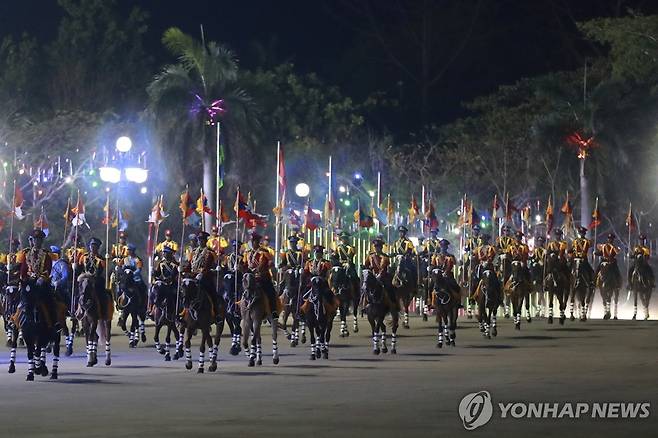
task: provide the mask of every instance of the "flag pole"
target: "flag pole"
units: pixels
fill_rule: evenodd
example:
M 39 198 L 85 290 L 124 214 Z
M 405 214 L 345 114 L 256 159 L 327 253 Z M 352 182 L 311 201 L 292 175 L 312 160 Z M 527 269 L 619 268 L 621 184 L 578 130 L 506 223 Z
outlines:
M 599 218 L 598 217 L 598 199 L 599 201 L 598 195 L 595 200 L 595 210 L 593 211 L 597 212 L 597 219 L 596 217 L 594 221 L 593 234 L 593 242 L 594 240 L 592 255 L 592 265 L 596 264 L 595 263 L 596 258 L 595 254 L 597 247 L 597 230 Z
M 376 195 L 377 199 L 377 207 L 381 209 L 381 173 L 382 172 L 378 171 L 377 176 L 377 191 Z M 378 219 L 376 227 L 377 234 L 378 233 L 380 232 L 380 224 Z
M 237 294 L 238 288 L 238 274 L 239 256 L 239 252 L 240 248 L 238 244 L 239 240 L 239 205 L 240 189 L 240 185 L 237 186 L 235 208 L 236 217 L 235 248 L 235 252 L 234 275 L 234 285 L 235 299 L 237 303 L 238 298 Z
M 105 240 L 106 244 L 105 261 L 106 266 L 105 271 L 105 285 L 106 289 L 109 289 L 109 272 L 110 246 L 109 240 L 110 218 L 110 194 L 109 189 L 106 193 L 106 202 L 107 210 L 105 213 L 106 231 Z
M 74 238 L 73 256 L 72 267 L 73 277 L 71 297 L 71 305 L 70 312 L 72 316 L 74 314 L 73 303 L 74 303 L 75 291 L 77 282 L 75 278 L 76 270 L 77 266 L 78 236 L 78 224 L 75 225 Z M 80 192 L 79 187 L 77 191 L 77 196 L 76 209 L 78 209 L 80 204 Z M 78 217 L 79 211 L 76 212 L 76 217 Z
M 16 180 L 14 177 L 13 183 L 12 206 L 11 216 L 10 223 L 10 234 L 9 253 L 8 257 L 12 253 L 13 247 L 13 239 L 14 219 L 16 212 L 16 208 L 15 204 L 16 198 Z M 9 283 L 9 279 L 10 269 L 7 269 L 7 283 Z M 6 261 L 9 262 L 9 260 Z
M 275 265 L 277 268 L 279 264 L 280 240 L 281 214 L 282 212 L 278 210 L 283 207 L 280 204 L 280 183 L 279 178 L 281 162 L 280 161 L 280 141 L 277 141 L 277 150 L 275 180 L 276 193 L 275 207 L 278 213 L 275 217 Z
M 181 249 L 181 255 L 180 266 L 182 267 L 184 261 L 183 258 L 185 257 L 184 250 L 185 227 L 185 213 L 183 212 L 181 235 L 180 245 Z M 177 277 L 177 286 L 176 301 L 175 314 L 178 318 L 179 310 L 179 300 L 181 287 L 182 277 L 180 271 Z M 187 187 L 186 190 L 187 192 Z
M 215 211 L 219 213 L 220 205 L 220 189 L 221 189 L 219 184 L 220 180 L 220 144 L 220 123 L 218 119 L 216 122 L 216 169 L 216 188 Z M 217 221 L 216 224 L 219 228 L 219 223 L 221 222 L 221 218 L 216 218 Z
M 70 209 L 70 205 L 71 197 L 69 196 L 67 201 L 67 205 L 65 217 L 64 228 L 63 242 L 62 247 L 66 244 L 68 236 L 67 237 L 68 226 L 68 222 Z

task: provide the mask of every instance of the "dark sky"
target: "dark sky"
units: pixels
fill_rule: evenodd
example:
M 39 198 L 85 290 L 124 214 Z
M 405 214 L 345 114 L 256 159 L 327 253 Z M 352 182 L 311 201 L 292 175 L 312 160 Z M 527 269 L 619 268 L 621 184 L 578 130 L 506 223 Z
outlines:
M 151 14 L 147 45 L 159 63 L 170 61 L 159 42 L 162 31 L 171 26 L 177 26 L 194 35 L 199 35 L 199 24 L 203 23 L 207 38 L 223 42 L 235 50 L 244 66 L 251 68 L 258 67 L 259 60 L 253 48 L 255 42 L 275 48 L 275 62 L 292 60 L 301 72 L 317 72 L 328 82 L 339 85 L 347 94 L 361 98 L 376 90 L 383 90 L 394 96 L 406 92 L 398 83 L 407 84 L 401 74 L 389 65 L 384 53 L 365 40 L 359 30 L 366 25 L 350 15 L 345 0 L 191 0 L 119 0 L 120 7 L 126 11 L 137 4 Z M 522 77 L 557 70 L 571 69 L 580 66 L 590 49 L 577 34 L 575 21 L 623 13 L 629 6 L 649 14 L 658 10 L 658 1 L 624 0 L 482 0 L 484 14 L 479 17 L 472 38 L 463 54 L 451 65 L 445 79 L 431 97 L 442 104 L 434 106 L 432 116 L 435 121 L 449 120 L 461 114 L 460 103 L 492 90 L 499 84 L 512 82 Z M 0 2 L 0 34 L 28 32 L 46 41 L 54 36 L 61 12 L 55 0 L 4 1 Z M 381 7 L 418 0 L 371 0 L 371 4 Z M 451 4 L 454 0 L 435 0 L 439 8 Z M 406 103 L 411 110 L 413 97 Z M 433 29 L 440 34 L 445 29 Z

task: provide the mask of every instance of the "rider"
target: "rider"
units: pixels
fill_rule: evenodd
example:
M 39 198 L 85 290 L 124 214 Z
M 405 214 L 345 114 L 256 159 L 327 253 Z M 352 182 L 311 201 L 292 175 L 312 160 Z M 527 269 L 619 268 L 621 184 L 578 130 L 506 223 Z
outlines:
M 303 259 L 303 252 L 298 247 L 299 238 L 294 234 L 288 237 L 288 248 L 284 251 L 280 251 L 280 260 L 278 268 L 280 269 L 283 268 L 298 269 L 302 267 Z
M 621 286 L 621 274 L 618 266 L 616 256 L 620 253 L 621 249 L 614 244 L 616 237 L 612 232 L 607 237 L 607 242 L 600 245 L 595 252 L 596 256 L 601 256 L 602 260 L 597 267 L 595 278 L 597 278 L 600 272 L 603 263 L 607 262 L 610 267 L 613 282 L 612 289 L 619 289 Z
M 178 280 L 179 265 L 174 256 L 175 250 L 169 246 L 165 246 L 162 250 L 162 257 L 153 269 L 152 278 L 152 282 L 161 281 L 164 285 L 169 287 L 161 289 L 161 292 L 168 295 L 164 297 L 165 299 L 175 298 L 175 293 Z M 151 313 L 151 309 L 156 297 L 150 292 L 149 297 L 148 309 Z
M 177 242 L 173 240 L 172 236 L 172 232 L 170 229 L 166 229 L 164 235 L 165 233 L 165 240 L 161 242 L 156 245 L 155 250 L 156 259 L 157 261 L 160 257 L 164 257 L 163 252 L 165 248 L 170 248 L 173 252 L 175 254 L 179 251 L 179 246 Z
M 312 258 L 306 261 L 304 265 L 304 272 L 307 277 L 317 276 L 321 277 L 326 281 L 331 270 L 332 266 L 328 259 L 324 259 L 324 246 L 320 245 L 315 245 L 313 248 L 313 254 Z
M 403 224 L 398 227 L 399 238 L 394 242 L 393 247 L 393 256 L 398 256 L 405 255 L 409 253 L 416 254 L 416 250 L 414 245 L 412 241 L 407 237 L 408 230 Z
M 70 307 L 71 279 L 71 267 L 66 256 L 61 254 L 62 252 L 60 247 L 53 245 L 50 250 L 54 260 L 51 271 L 51 284 L 54 290 L 56 296 L 58 296 L 62 302 L 67 303 L 67 308 Z
M 228 246 L 228 243 L 224 237 L 220 235 L 219 231 L 219 227 L 216 225 L 211 227 L 211 236 L 209 237 L 207 245 L 211 249 L 215 252 L 215 254 L 219 255 L 223 254 L 225 250 Z
M 649 277 L 649 284 L 652 289 L 655 287 L 655 279 L 653 270 L 648 263 L 650 256 L 650 249 L 647 245 L 647 236 L 644 234 L 640 234 L 638 238 L 639 240 L 638 244 L 635 247 L 631 256 L 633 261 L 628 271 L 628 283 L 631 284 L 631 278 L 636 267 L 636 263 L 635 261 L 638 256 L 642 256 L 646 260 L 647 264 L 647 274 Z
M 352 284 L 354 292 L 359 290 L 359 281 L 354 260 L 356 253 L 355 248 L 350 243 L 351 236 L 347 231 L 342 231 L 339 235 L 340 243 L 336 247 L 334 251 L 334 257 L 337 261 L 339 265 L 343 266 L 349 279 Z
M 189 264 L 192 260 L 193 254 L 198 247 L 197 235 L 193 233 L 188 235 L 188 245 L 185 246 L 184 251 L 183 260 L 181 260 L 181 265 Z
M 262 237 L 254 231 L 251 236 L 251 240 L 249 248 L 243 255 L 243 262 L 248 270 L 254 274 L 269 302 L 273 320 L 278 318 L 276 292 L 272 281 L 271 270 L 273 263 L 273 258 L 268 250 L 261 245 Z
M 424 241 L 424 245 L 422 246 L 421 255 L 428 258 L 429 261 L 432 257 L 440 251 L 440 243 L 442 239 L 438 239 L 438 231 L 435 227 L 430 230 L 430 237 Z
M 568 254 L 571 259 L 580 259 L 586 281 L 592 288 L 594 285 L 594 272 L 588 260 L 588 254 L 591 247 L 591 241 L 586 238 L 587 228 L 583 226 L 579 226 L 577 230 L 579 236 L 573 240 Z
M 93 236 L 88 243 L 89 251 L 84 253 L 79 256 L 76 275 L 80 273 L 85 273 L 90 274 L 94 277 L 95 283 L 95 289 L 101 306 L 105 305 L 106 301 L 105 297 L 106 293 L 105 286 L 105 261 L 99 252 L 102 242 Z M 105 314 L 106 309 L 102 308 L 100 313 Z
M 529 249 L 528 245 L 524 241 L 524 234 L 522 231 L 518 231 L 515 233 L 516 241 L 510 245 L 509 249 L 512 261 L 516 261 L 521 262 L 523 274 L 526 280 L 530 281 L 530 272 L 528 267 Z
M 538 234 L 535 238 L 535 243 L 534 248 L 530 257 L 530 259 L 534 264 L 538 264 L 543 266 L 546 252 L 545 243 L 546 240 L 544 236 Z
M 24 310 L 25 317 L 29 321 L 33 321 L 34 311 L 35 304 L 39 301 L 44 304 L 49 320 L 55 329 L 59 330 L 59 323 L 56 316 L 56 306 L 53 293 L 50 287 L 50 277 L 52 266 L 52 259 L 47 250 L 43 249 L 43 242 L 46 236 L 43 231 L 39 229 L 35 229 L 31 234 L 29 240 L 30 244 L 30 248 L 25 249 L 17 254 L 17 263 L 20 264 L 21 298 L 21 304 Z
M 20 272 L 20 265 L 17 261 L 17 256 L 21 251 L 21 244 L 19 238 L 13 238 L 11 241 L 11 251 L 6 254 L 3 254 L 0 258 L 0 264 L 5 265 L 6 271 L 2 274 L 6 275 L 5 279 L 8 283 L 17 280 L 19 276 Z
M 384 287 L 385 290 L 388 294 L 391 303 L 396 303 L 395 296 L 391 283 L 391 279 L 389 273 L 390 259 L 388 255 L 383 252 L 384 242 L 383 238 L 377 237 L 372 242 L 374 250 L 369 253 L 364 263 L 365 268 L 371 270 L 380 281 Z
M 140 257 L 136 255 L 136 246 L 133 244 L 127 244 L 127 250 L 128 254 L 123 260 L 121 266 L 122 269 L 127 269 L 132 271 L 133 279 L 142 297 L 145 298 L 147 297 L 147 287 L 143 279 L 141 274 L 143 267 L 143 262 Z
M 503 225 L 501 229 L 501 235 L 496 240 L 496 249 L 499 254 L 509 254 L 510 249 L 515 243 L 514 239 L 511 235 L 511 227 L 508 225 Z
M 196 236 L 197 246 L 191 256 L 190 271 L 195 277 L 198 282 L 200 288 L 206 292 L 211 302 L 216 319 L 219 319 L 220 312 L 219 305 L 219 300 L 216 291 L 215 279 L 216 275 L 212 272 L 217 266 L 216 254 L 212 249 L 207 246 L 209 235 L 206 231 L 199 231 Z
M 128 250 L 127 239 L 128 235 L 126 231 L 120 231 L 118 238 L 118 243 L 113 244 L 111 250 L 110 256 L 115 266 L 121 266 L 125 257 L 128 256 Z
M 454 255 L 449 252 L 449 248 L 450 242 L 446 239 L 441 239 L 439 242 L 440 248 L 439 252 L 432 255 L 430 265 L 435 268 L 439 268 L 449 287 L 454 292 L 459 292 L 460 288 L 455 279 L 454 274 L 454 268 L 456 264 L 456 259 Z

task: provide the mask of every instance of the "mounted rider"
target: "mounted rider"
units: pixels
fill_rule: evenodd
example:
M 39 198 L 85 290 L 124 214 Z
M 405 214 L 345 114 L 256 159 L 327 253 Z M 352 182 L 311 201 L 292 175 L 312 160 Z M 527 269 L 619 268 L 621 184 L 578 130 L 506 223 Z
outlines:
M 56 296 L 63 302 L 67 304 L 67 308 L 70 308 L 72 277 L 71 267 L 66 256 L 67 255 L 62 255 L 61 247 L 54 245 L 49 248 L 54 260 L 52 265 L 50 281 Z
M 407 237 L 408 229 L 404 225 L 400 225 L 398 228 L 399 238 L 394 242 L 392 250 L 392 256 L 396 256 L 415 255 L 416 251 L 415 247 L 412 241 Z
M 508 254 L 510 249 L 516 243 L 514 239 L 511 234 L 511 227 L 508 225 L 503 225 L 501 229 L 501 234 L 496 240 L 496 249 L 498 254 Z
M 176 288 L 178 283 L 179 265 L 175 258 L 175 252 L 170 246 L 164 246 L 161 252 L 162 256 L 154 267 L 152 274 L 152 279 L 151 283 L 158 281 L 162 282 L 166 287 L 159 290 L 167 296 L 163 297 L 170 302 L 175 301 Z M 152 308 L 156 298 L 151 291 L 149 294 L 149 299 L 147 308 L 149 313 L 152 313 Z
M 24 249 L 17 254 L 16 261 L 20 266 L 19 275 L 21 285 L 20 289 L 21 301 L 21 305 L 24 310 L 24 315 L 27 321 L 34 322 L 34 313 L 35 307 L 38 303 L 42 303 L 51 326 L 58 330 L 59 324 L 56 314 L 56 307 L 55 298 L 50 285 L 50 278 L 52 266 L 52 258 L 48 251 L 43 248 L 43 242 L 46 236 L 43 231 L 39 229 L 35 229 L 30 235 L 29 240 L 30 248 Z
M 197 235 L 194 233 L 188 234 L 188 243 L 185 247 L 183 253 L 184 251 L 183 257 L 181 260 L 181 266 L 183 267 L 187 266 L 189 269 L 189 264 L 191 264 L 194 252 L 198 247 Z
M 351 236 L 347 231 L 342 231 L 339 235 L 340 243 L 338 244 L 333 252 L 334 258 L 336 263 L 344 268 L 349 279 L 352 284 L 354 292 L 359 290 L 359 280 L 354 259 L 356 254 L 356 250 L 350 243 Z
M 269 250 L 261 246 L 262 236 L 254 231 L 251 236 L 251 240 L 249 248 L 245 252 L 243 256 L 243 262 L 247 270 L 255 275 L 257 281 L 268 300 L 272 314 L 273 320 L 278 318 L 276 291 L 273 284 L 271 272 L 273 265 L 273 258 Z
M 332 263 L 324 257 L 324 246 L 320 245 L 315 245 L 313 248 L 312 258 L 306 261 L 304 267 L 302 284 L 309 285 L 312 278 L 317 277 L 321 278 L 326 287 L 321 288 L 328 294 L 323 298 L 327 298 L 332 302 L 334 297 L 328 286 L 328 278 L 332 268 Z
M 146 299 L 148 294 L 146 285 L 141 274 L 143 267 L 143 261 L 136 253 L 136 246 L 133 244 L 127 244 L 127 256 L 122 259 L 121 266 L 122 269 L 132 271 L 133 279 L 138 289 L 141 296 Z
M 172 250 L 174 255 L 179 251 L 179 245 L 174 239 L 173 241 L 172 232 L 170 229 L 166 229 L 164 234 L 166 239 L 157 244 L 155 248 L 155 260 L 158 260 L 164 256 L 163 253 L 165 248 L 168 248 Z
M 303 252 L 298 246 L 299 239 L 295 234 L 289 236 L 287 240 L 288 241 L 287 248 L 280 252 L 280 260 L 279 264 L 278 269 L 298 269 L 302 268 L 303 260 Z
M 198 285 L 201 290 L 206 293 L 211 303 L 215 318 L 218 319 L 220 314 L 218 294 L 216 293 L 215 274 L 213 271 L 217 265 L 217 256 L 213 250 L 207 246 L 209 235 L 206 231 L 199 231 L 196 236 L 196 247 L 191 255 L 191 261 L 189 267 L 189 271 L 194 277 L 198 281 Z
M 128 234 L 126 231 L 120 231 L 118 238 L 118 242 L 112 245 L 110 256 L 113 262 L 114 266 L 121 266 L 125 257 L 128 256 L 128 246 L 127 242 Z
M 611 232 L 607 237 L 607 241 L 599 246 L 595 252 L 595 255 L 603 257 L 596 270 L 595 277 L 597 279 L 604 263 L 608 263 L 612 278 L 612 285 L 611 289 L 617 289 L 621 288 L 622 282 L 622 278 L 616 257 L 622 251 L 619 247 L 615 245 L 616 236 Z
M 561 263 L 562 261 L 566 267 L 566 256 L 568 249 L 568 244 L 563 238 L 563 231 L 560 227 L 553 230 L 553 239 L 549 241 L 546 250 L 548 254 L 556 253 Z
M 364 267 L 372 271 L 383 286 L 392 304 L 396 302 L 394 292 L 391 284 L 392 280 L 389 272 L 390 262 L 390 258 L 387 254 L 383 252 L 384 242 L 383 238 L 377 237 L 372 242 L 374 250 L 369 253 L 364 262 Z
M 653 270 L 649 263 L 650 255 L 651 253 L 650 248 L 647 244 L 647 236 L 644 234 L 640 234 L 638 237 L 638 243 L 633 250 L 633 253 L 631 254 L 632 262 L 629 267 L 628 274 L 628 282 L 630 285 L 632 276 L 636 268 L 637 262 L 637 257 L 643 257 L 646 263 L 646 274 L 648 278 L 649 285 L 651 289 L 655 288 L 655 278 Z
M 516 261 L 521 263 L 526 280 L 530 281 L 530 272 L 528 266 L 528 261 L 530 252 L 528 245 L 524 241 L 524 233 L 521 231 L 516 231 L 515 236 L 516 240 L 509 248 L 510 255 L 512 262 Z
M 585 280 L 593 289 L 594 285 L 594 272 L 590 264 L 588 259 L 591 242 L 586 236 L 588 229 L 583 226 L 579 226 L 577 230 L 578 236 L 572 242 L 571 247 L 568 252 L 569 258 L 573 260 L 579 259 L 585 276 Z
M 106 308 L 108 293 L 105 288 L 105 271 L 106 267 L 104 258 L 101 256 L 99 251 L 102 243 L 98 238 L 92 237 L 88 243 L 89 250 L 79 256 L 76 266 L 76 277 L 83 273 L 91 275 L 94 279 L 95 291 L 100 306 L 99 315 L 106 315 L 108 310 Z
M 224 237 L 220 235 L 219 227 L 216 225 L 211 227 L 211 234 L 208 240 L 207 244 L 209 248 L 213 250 L 215 254 L 219 255 L 223 254 L 228 246 L 229 246 L 227 241 Z
M 435 227 L 430 230 L 430 237 L 424 241 L 424 243 L 421 248 L 421 255 L 425 257 L 429 260 L 435 255 L 439 253 L 441 249 L 440 243 L 442 239 L 438 239 L 438 231 Z
M 430 265 L 433 268 L 439 268 L 447 283 L 450 290 L 457 293 L 460 293 L 460 287 L 457 283 L 454 276 L 454 268 L 456 264 L 456 259 L 454 255 L 448 251 L 450 243 L 447 239 L 441 239 L 439 245 L 440 245 L 439 252 L 435 253 L 431 256 Z
M 20 265 L 17 261 L 18 254 L 22 252 L 20 239 L 16 238 L 13 238 L 10 243 L 11 248 L 9 253 L 0 255 L 0 264 L 4 266 L 5 270 L 6 271 L 2 273 L 7 276 L 5 278 L 8 284 L 14 283 L 19 280 L 20 270 Z

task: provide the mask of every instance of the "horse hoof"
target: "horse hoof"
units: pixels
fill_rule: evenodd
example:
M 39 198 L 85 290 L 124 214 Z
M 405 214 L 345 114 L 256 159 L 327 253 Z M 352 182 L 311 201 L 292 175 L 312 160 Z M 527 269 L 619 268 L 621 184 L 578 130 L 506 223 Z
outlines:
M 26 381 L 34 381 L 34 375 L 32 374 L 28 374 L 26 378 Z
M 95 365 L 98 363 L 98 360 L 96 356 L 94 356 L 91 362 L 93 367 Z
M 316 358 L 315 354 L 311 354 L 310 359 L 311 360 L 316 360 Z
M 58 378 L 58 376 L 57 371 L 54 371 L 51 373 L 50 380 L 57 380 Z
M 191 361 L 187 361 L 189 362 L 186 362 L 185 367 L 187 370 L 191 370 L 193 366 Z
M 515 328 L 516 330 L 520 330 L 520 324 L 515 324 Z
M 548 318 L 548 324 L 553 324 L 553 318 L 554 317 L 550 316 Z
M 145 334 L 141 334 L 141 342 L 145 343 L 147 339 Z
M 491 339 L 492 338 L 491 334 L 486 334 L 485 337 L 486 335 L 487 339 Z
M 169 355 L 165 355 L 164 360 L 166 362 L 172 361 L 171 360 L 171 356 Z
M 391 354 L 397 354 L 397 351 L 394 347 L 391 351 Z
M 408 329 L 410 329 L 410 326 L 408 324 L 404 324 L 403 327 L 403 328 Z
M 588 319 L 584 316 L 583 315 L 580 319 L 581 322 L 586 322 L 587 320 Z
M 378 348 L 376 349 L 374 349 L 373 352 L 374 355 L 379 355 L 380 353 L 380 349 Z
M 632 318 L 633 321 L 637 320 L 636 319 L 636 315 L 633 315 Z
M 212 363 L 208 368 L 208 371 L 211 372 L 216 372 L 217 368 L 217 364 L 216 363 Z
M 385 347 L 381 349 L 381 352 L 385 354 L 386 353 L 388 352 L 388 348 L 386 347 Z
M 51 354 L 52 353 L 52 349 L 51 345 L 48 345 L 48 347 L 46 349 L 47 354 Z
M 345 337 L 349 337 L 350 333 L 349 332 L 345 332 Z
M 329 359 L 328 351 L 324 351 L 322 354 L 322 358 L 325 359 Z
M 575 321 L 575 319 L 574 315 L 571 315 L 570 317 L 570 321 L 573 321 L 571 322 Z
M 250 367 L 254 367 L 255 365 L 255 359 L 250 359 L 248 363 L 249 368 Z
M 436 346 L 438 348 L 442 348 L 443 346 L 443 344 L 441 343 L 437 343 Z
M 504 314 L 504 318 L 506 319 L 510 319 L 510 314 Z
M 37 374 L 39 374 L 44 377 L 46 377 L 49 375 L 48 368 L 44 365 L 45 366 L 41 366 L 38 370 L 37 368 Z
M 278 365 L 280 361 L 279 357 L 274 357 L 273 359 L 273 363 L 274 365 Z
M 423 322 L 427 322 L 428 321 L 428 317 L 427 314 L 423 314 L 422 318 Z
M 111 358 L 106 358 L 105 362 L 105 366 L 110 366 L 111 364 Z
M 467 314 L 467 319 L 473 319 L 473 315 L 469 314 L 468 316 Z
M 202 368 L 198 368 L 197 373 L 198 374 L 202 374 L 204 373 L 204 369 Z
M 236 356 L 240 353 L 240 349 L 239 345 L 236 344 L 231 346 L 230 353 L 231 355 Z
M 288 333 L 286 333 L 286 338 L 287 340 L 291 340 L 292 338 L 292 334 Z
M 526 319 L 527 323 L 531 323 L 532 322 L 532 318 L 530 317 L 529 317 Z
M 359 331 L 358 327 L 354 327 L 353 331 L 355 332 L 353 333 L 358 333 Z
M 603 319 L 605 320 L 609 320 L 611 316 L 611 314 L 609 313 L 605 313 Z
M 262 362 L 263 363 L 261 359 L 259 359 L 258 361 L 257 359 L 256 365 L 258 366 L 262 366 Z
M 302 344 L 305 344 L 307 340 L 305 336 L 303 336 L 301 340 Z
M 173 360 L 177 360 L 181 357 L 178 352 L 176 352 L 173 357 Z
M 497 329 L 495 328 L 493 328 L 492 333 L 491 333 L 493 337 L 496 337 L 497 335 Z
M 292 341 L 290 344 L 290 346 L 294 348 L 295 347 L 298 345 L 297 341 Z
M 566 318 L 567 317 L 561 317 L 559 320 L 559 324 L 562 325 L 564 325 Z
M 12 374 L 15 373 L 16 370 L 15 365 L 14 363 L 10 363 L 8 371 L 8 373 Z
M 93 364 L 90 362 L 89 361 L 86 365 L 86 367 L 93 367 Z
M 160 348 L 156 350 L 158 351 L 157 352 L 161 355 L 165 355 L 166 351 L 164 348 Z
M 320 349 L 316 349 L 315 354 L 316 357 L 319 358 L 321 357 L 321 351 Z
M 65 353 L 66 354 L 64 355 L 68 357 L 72 355 L 73 351 L 73 350 L 72 346 L 67 346 Z
M 615 316 L 614 315 L 613 320 L 618 320 L 617 316 Z
M 344 338 L 346 335 L 344 333 L 340 333 L 339 337 L 340 336 L 342 338 Z

